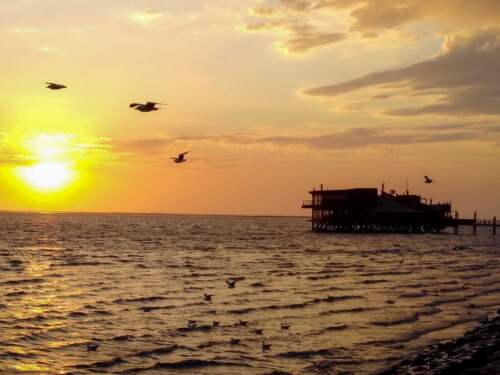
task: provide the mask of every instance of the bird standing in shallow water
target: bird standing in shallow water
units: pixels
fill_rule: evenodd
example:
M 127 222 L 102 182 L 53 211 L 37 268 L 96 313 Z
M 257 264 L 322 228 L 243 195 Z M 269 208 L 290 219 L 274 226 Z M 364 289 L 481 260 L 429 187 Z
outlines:
M 204 294 L 204 301 L 208 301 L 206 302 L 212 301 L 212 299 L 213 295 L 209 294 Z
M 284 330 L 288 330 L 290 327 L 290 325 L 285 323 L 281 323 L 281 329 Z
M 94 342 L 91 342 L 87 343 L 87 351 L 96 351 L 98 349 L 99 345 L 98 343 Z
M 234 288 L 238 280 L 234 280 L 228 279 L 227 278 L 226 283 L 228 286 L 228 288 Z

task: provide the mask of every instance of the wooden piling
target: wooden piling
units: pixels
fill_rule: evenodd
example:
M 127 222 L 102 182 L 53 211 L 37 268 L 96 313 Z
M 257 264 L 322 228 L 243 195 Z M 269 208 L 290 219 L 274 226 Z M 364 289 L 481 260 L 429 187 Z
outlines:
M 473 226 L 473 234 L 476 235 L 477 223 L 477 212 L 474 212 L 474 217 L 473 221 L 474 219 Z
M 492 224 L 493 230 L 493 235 L 496 235 L 496 215 L 493 219 L 493 226 Z

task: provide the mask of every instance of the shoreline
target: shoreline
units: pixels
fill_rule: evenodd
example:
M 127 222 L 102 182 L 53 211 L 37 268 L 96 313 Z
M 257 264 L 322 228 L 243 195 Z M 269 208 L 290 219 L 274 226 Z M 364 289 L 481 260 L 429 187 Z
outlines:
M 408 374 L 445 375 L 473 374 L 484 375 L 500 375 L 500 309 L 495 317 L 482 320 L 478 326 L 466 332 L 460 337 L 429 346 L 418 352 L 412 354 L 385 370 L 375 373 L 379 375 Z

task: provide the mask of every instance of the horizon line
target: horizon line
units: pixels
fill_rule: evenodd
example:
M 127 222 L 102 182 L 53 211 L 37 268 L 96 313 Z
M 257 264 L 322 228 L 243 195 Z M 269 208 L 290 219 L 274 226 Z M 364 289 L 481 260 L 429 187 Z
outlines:
M 23 214 L 27 215 L 48 214 L 46 215 L 55 214 L 61 214 L 100 215 L 113 215 L 158 216 L 212 216 L 235 217 L 251 217 L 274 218 L 309 218 L 309 215 L 287 215 L 265 214 L 241 214 L 207 213 L 183 213 L 161 212 L 148 212 L 118 211 L 62 211 L 56 210 L 52 211 L 48 210 L 39 211 L 35 210 L 0 210 L 0 215 L 9 214 Z

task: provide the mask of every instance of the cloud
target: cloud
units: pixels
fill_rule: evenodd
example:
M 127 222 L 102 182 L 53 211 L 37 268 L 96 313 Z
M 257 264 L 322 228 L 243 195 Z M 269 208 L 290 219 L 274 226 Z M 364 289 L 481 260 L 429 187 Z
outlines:
M 263 22 L 251 24 L 246 27 L 246 30 L 255 32 L 259 31 L 278 30 L 288 35 L 288 38 L 275 44 L 277 48 L 287 53 L 296 54 L 304 53 L 317 47 L 329 45 L 345 39 L 346 34 L 337 32 L 326 32 L 321 30 L 314 26 L 302 23 L 299 21 L 273 20 L 268 20 Z
M 500 27 L 482 29 L 475 32 L 466 32 L 451 34 L 445 40 L 442 53 L 432 59 L 402 68 L 371 73 L 346 82 L 318 87 L 303 92 L 308 96 L 335 97 L 358 90 L 374 88 L 381 92 L 376 98 L 383 101 L 385 93 L 390 92 L 391 99 L 398 95 L 409 97 L 439 97 L 432 103 L 420 106 L 404 107 L 386 111 L 386 114 L 396 116 L 410 116 L 430 114 L 453 115 L 461 114 L 468 115 L 500 115 L 500 72 L 498 65 L 500 58 Z
M 300 146 L 312 149 L 323 150 L 334 150 L 353 149 L 374 146 L 393 145 L 404 145 L 434 143 L 479 140 L 485 140 L 485 136 L 481 132 L 461 131 L 447 132 L 411 131 L 398 129 L 376 128 L 357 128 L 345 131 L 314 136 L 279 136 L 267 137 L 259 139 L 257 143 L 266 143 L 278 146 Z
M 153 9 L 150 8 L 139 12 L 135 12 L 130 15 L 130 19 L 137 23 L 142 24 L 140 25 L 146 26 L 150 25 L 156 22 L 165 17 L 165 14 L 157 10 Z
M 250 15 L 259 21 L 248 21 L 247 30 L 259 31 L 274 30 L 286 34 L 290 37 L 278 43 L 286 52 L 303 53 L 317 47 L 329 45 L 345 38 L 350 35 L 360 34 L 366 37 L 374 37 L 388 30 L 402 30 L 406 24 L 427 21 L 432 21 L 436 29 L 442 31 L 456 31 L 462 28 L 498 25 L 500 21 L 500 0 L 436 0 L 432 1 L 424 0 L 278 0 L 280 1 L 257 2 L 255 6 L 250 8 Z M 339 30 L 339 18 L 348 20 L 348 24 Z M 299 44 L 299 48 L 293 48 L 295 44 Z
M 236 146 L 241 150 L 242 146 L 254 148 L 273 146 L 281 148 L 290 146 L 316 150 L 344 150 L 375 146 L 424 144 L 433 143 L 442 143 L 462 141 L 478 141 L 487 142 L 492 141 L 492 134 L 497 133 L 499 127 L 490 123 L 474 123 L 456 123 L 429 125 L 412 128 L 386 128 L 360 127 L 347 130 L 317 135 L 308 134 L 292 136 L 286 136 L 261 133 L 237 133 L 207 136 L 183 137 L 176 137 L 170 139 L 171 144 L 188 142 L 193 146 L 210 143 L 219 146 Z M 152 140 L 146 140 L 145 144 Z

